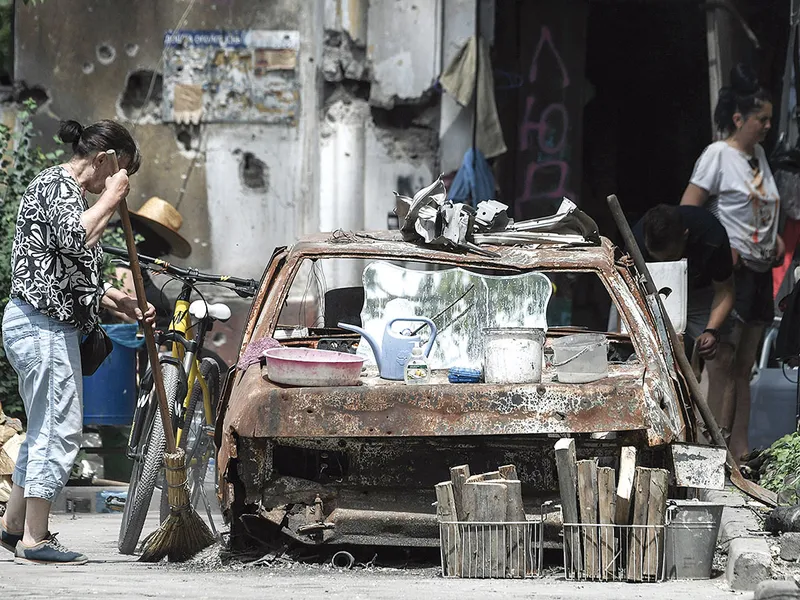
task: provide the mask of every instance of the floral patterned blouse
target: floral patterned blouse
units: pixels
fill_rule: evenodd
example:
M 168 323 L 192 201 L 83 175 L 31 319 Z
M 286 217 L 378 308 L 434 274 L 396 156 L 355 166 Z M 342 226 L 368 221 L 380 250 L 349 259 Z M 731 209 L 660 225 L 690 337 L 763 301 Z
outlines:
M 99 243 L 88 249 L 85 245 L 86 232 L 81 220 L 81 214 L 89 208 L 79 185 L 64 167 L 56 166 L 44 170 L 30 183 L 20 203 L 12 252 L 12 276 L 11 295 L 22 299 L 53 319 L 73 324 L 86 334 L 94 328 L 98 319 L 99 303 L 104 288 L 100 283 L 100 268 L 103 254 Z

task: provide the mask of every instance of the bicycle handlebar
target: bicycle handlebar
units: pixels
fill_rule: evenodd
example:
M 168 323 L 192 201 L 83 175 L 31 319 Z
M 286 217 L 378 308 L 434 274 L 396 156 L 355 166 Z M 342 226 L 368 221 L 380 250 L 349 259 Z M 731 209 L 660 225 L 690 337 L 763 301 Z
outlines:
M 162 259 L 150 257 L 142 254 L 138 254 L 139 263 L 148 268 L 157 268 L 180 279 L 187 280 L 192 282 L 232 284 L 235 292 L 241 296 L 254 297 L 260 284 L 253 279 L 244 279 L 231 276 L 203 273 L 195 269 L 178 267 Z M 115 246 L 103 245 L 103 251 L 114 256 L 125 259 L 129 258 L 127 250 Z

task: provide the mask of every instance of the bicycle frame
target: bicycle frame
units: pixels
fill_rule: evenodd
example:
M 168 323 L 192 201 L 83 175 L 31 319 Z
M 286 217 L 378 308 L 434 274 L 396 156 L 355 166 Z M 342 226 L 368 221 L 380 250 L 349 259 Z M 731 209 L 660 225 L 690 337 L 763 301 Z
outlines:
M 173 407 L 173 423 L 177 445 L 186 448 L 186 429 L 191 425 L 184 422 L 184 417 L 188 409 L 195 383 L 200 385 L 202 391 L 204 420 L 206 426 L 213 427 L 214 419 L 209 388 L 200 371 L 200 362 L 197 354 L 202 345 L 209 326 L 207 319 L 202 319 L 193 327 L 191 323 L 190 306 L 192 287 L 190 283 L 184 281 L 181 291 L 175 303 L 173 314 L 168 331 L 156 337 L 171 344 L 170 357 L 161 359 L 180 365 L 185 376 L 186 390 L 182 403 Z M 142 434 L 144 425 L 158 408 L 157 403 L 151 400 L 148 406 L 138 406 L 128 442 L 128 456 L 133 459 L 139 452 L 139 438 Z
M 201 386 L 205 427 L 214 428 L 214 416 L 209 388 L 200 370 L 199 350 L 203 347 L 204 337 L 213 325 L 213 320 L 208 317 L 202 318 L 193 326 L 191 322 L 190 305 L 195 284 L 200 283 L 220 284 L 244 298 L 253 298 L 259 283 L 252 279 L 246 279 L 225 275 L 215 275 L 203 273 L 195 269 L 178 267 L 164 260 L 139 254 L 139 262 L 147 268 L 154 267 L 182 281 L 182 288 L 174 306 L 172 319 L 167 332 L 158 334 L 159 344 L 171 343 L 170 357 L 162 357 L 161 361 L 168 361 L 182 368 L 182 381 L 185 385 L 185 395 L 181 404 L 174 407 L 174 424 L 177 444 L 185 448 L 186 428 L 184 417 L 189 407 L 195 383 Z M 140 438 L 147 423 L 151 422 L 158 408 L 152 397 L 152 379 L 142 378 L 128 443 L 127 456 L 133 460 L 141 457 Z M 123 259 L 127 258 L 127 251 L 113 246 L 103 245 L 104 252 Z
M 207 319 L 201 319 L 196 326 L 198 331 L 196 336 L 191 324 L 189 308 L 192 288 L 188 283 L 184 282 L 181 292 L 177 299 L 169 331 L 179 334 L 191 343 L 185 347 L 181 342 L 172 341 L 172 357 L 182 362 L 187 378 L 187 391 L 181 407 L 175 407 L 176 423 L 176 445 L 181 446 L 185 435 L 184 431 L 190 424 L 185 423 L 183 419 L 188 409 L 195 382 L 201 386 L 203 401 L 203 409 L 206 426 L 213 426 L 214 416 L 212 412 L 210 393 L 206 382 L 200 373 L 200 364 L 197 353 L 202 346 L 208 329 Z

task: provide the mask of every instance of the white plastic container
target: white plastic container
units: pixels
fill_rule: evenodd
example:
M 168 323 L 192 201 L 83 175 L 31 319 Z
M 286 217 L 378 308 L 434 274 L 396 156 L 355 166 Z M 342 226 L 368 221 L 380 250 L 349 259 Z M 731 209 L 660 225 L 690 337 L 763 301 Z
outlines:
M 568 383 L 587 383 L 607 377 L 608 373 L 607 353 L 608 345 L 607 338 L 602 334 L 590 334 L 576 334 L 553 340 L 552 347 L 554 352 L 553 365 L 556 369 L 557 378 L 559 382 Z
M 543 361 L 543 347 L 546 333 L 540 328 L 485 328 L 484 333 L 484 379 L 486 383 L 505 384 L 530 383 L 537 383 L 541 381 Z
M 416 346 L 412 348 L 409 358 L 404 367 L 404 379 L 406 384 L 415 385 L 419 385 L 428 383 L 429 377 L 429 367 L 422 346 Z

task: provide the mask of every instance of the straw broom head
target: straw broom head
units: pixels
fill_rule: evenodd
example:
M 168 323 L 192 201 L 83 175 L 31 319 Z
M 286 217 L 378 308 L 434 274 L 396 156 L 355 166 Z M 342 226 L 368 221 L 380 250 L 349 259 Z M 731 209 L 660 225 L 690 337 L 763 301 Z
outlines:
M 208 527 L 191 505 L 188 488 L 185 461 L 185 454 L 182 448 L 178 448 L 172 453 L 165 453 L 164 457 L 170 509 L 170 514 L 157 530 L 148 536 L 142 543 L 142 554 L 138 560 L 142 562 L 158 562 L 166 556 L 169 562 L 179 562 L 187 560 L 214 543 L 215 539 Z

